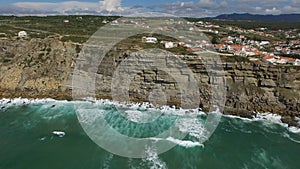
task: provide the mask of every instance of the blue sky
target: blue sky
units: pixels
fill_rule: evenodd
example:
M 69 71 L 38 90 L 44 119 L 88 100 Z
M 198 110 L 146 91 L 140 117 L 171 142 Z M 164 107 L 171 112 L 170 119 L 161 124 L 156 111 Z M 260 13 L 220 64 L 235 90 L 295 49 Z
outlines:
M 95 14 L 99 15 L 102 14 L 120 14 L 124 15 L 145 12 L 159 12 L 179 16 L 192 16 L 196 17 L 215 16 L 220 14 L 237 13 L 269 14 L 300 13 L 300 0 L 84 0 L 86 1 L 78 0 L 18 0 L 0 0 L 0 14 L 17 14 L 24 15 L 28 14 L 32 15 L 37 14 Z
M 122 5 L 127 6 L 144 5 L 146 6 L 150 5 L 154 5 L 168 3 L 176 2 L 178 1 L 170 0 L 123 0 L 122 3 Z M 25 2 L 27 1 L 25 0 L 2 0 L 1 2 L 0 0 L 0 5 L 9 5 L 18 2 Z M 29 0 L 27 2 L 58 2 L 71 1 L 75 1 L 73 0 Z M 86 1 L 81 1 L 84 2 L 99 2 L 99 0 L 84 0 Z M 188 2 L 192 0 L 190 0 L 181 0 L 181 2 Z M 198 1 L 193 1 L 196 2 Z

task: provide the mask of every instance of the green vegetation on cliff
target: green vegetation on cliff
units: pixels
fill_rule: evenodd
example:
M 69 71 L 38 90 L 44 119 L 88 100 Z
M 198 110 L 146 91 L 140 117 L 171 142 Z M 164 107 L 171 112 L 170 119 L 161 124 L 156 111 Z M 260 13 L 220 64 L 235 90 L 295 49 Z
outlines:
M 30 37 L 35 38 L 43 38 L 47 37 L 51 35 L 59 35 L 63 36 L 62 40 L 66 41 L 70 40 L 76 42 L 84 42 L 95 32 L 101 27 L 105 25 L 105 21 L 112 21 L 120 17 L 112 16 L 49 16 L 45 17 L 33 16 L 20 17 L 12 16 L 0 16 L 0 32 L 5 33 L 10 37 L 17 35 L 18 31 L 23 30 L 30 32 Z

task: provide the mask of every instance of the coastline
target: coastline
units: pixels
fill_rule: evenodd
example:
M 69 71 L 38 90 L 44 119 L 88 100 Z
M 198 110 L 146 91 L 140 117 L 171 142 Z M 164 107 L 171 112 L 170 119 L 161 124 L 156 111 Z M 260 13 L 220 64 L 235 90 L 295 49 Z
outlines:
M 76 49 L 76 44 L 69 42 L 63 42 L 58 39 L 53 38 L 39 39 L 12 41 L 4 41 L 2 45 L 15 52 L 13 55 L 18 56 L 11 63 L 1 65 L 0 70 L 0 98 L 37 98 L 41 99 L 46 98 L 53 98 L 57 100 L 73 100 L 72 95 L 72 78 L 74 71 L 74 65 L 78 56 Z M 270 112 L 282 116 L 284 122 L 292 126 L 298 126 L 295 117 L 300 117 L 300 67 L 286 66 L 277 66 L 264 63 L 246 62 L 224 62 L 222 65 L 226 76 L 222 77 L 226 82 L 226 101 L 224 114 L 235 115 L 249 118 L 253 117 L 254 112 Z M 175 105 L 180 107 L 180 89 L 175 80 L 166 73 L 153 70 L 137 72 L 129 90 L 130 96 L 130 100 L 134 102 L 143 102 L 148 101 L 148 96 L 153 89 L 161 88 L 168 97 L 167 105 Z M 211 86 L 216 86 L 216 81 L 221 77 L 210 77 L 205 67 L 214 65 L 207 65 L 197 58 L 186 56 L 181 57 L 192 71 L 196 81 L 198 82 L 200 96 L 199 105 L 204 111 L 208 111 L 211 106 Z M 118 52 L 114 53 L 99 65 L 98 76 L 103 78 L 97 79 L 95 92 L 98 99 L 111 99 L 111 92 L 112 76 L 118 65 L 119 61 L 126 58 L 119 53 L 128 48 L 117 48 Z M 22 54 L 21 56 L 14 47 L 18 45 L 21 51 L 30 51 L 28 55 Z M 40 59 L 38 55 L 46 48 L 51 48 L 47 54 Z M 218 74 L 217 69 L 214 73 Z
M 222 112 L 222 117 L 233 119 L 238 119 L 243 121 L 244 122 L 254 122 L 261 121 L 265 123 L 273 124 L 277 124 L 282 126 L 291 132 L 291 133 L 300 134 L 300 118 L 296 119 L 294 121 L 297 126 L 288 124 L 289 123 L 285 123 L 280 115 L 271 113 L 263 113 L 255 112 L 252 117 L 244 117 L 239 115 L 226 113 Z M 31 104 L 37 103 L 39 104 L 43 104 L 51 102 L 66 103 L 73 103 L 75 104 L 77 102 L 74 100 L 59 100 L 51 98 L 4 98 L 0 99 L 0 107 L 2 111 L 11 106 L 21 106 L 19 105 L 25 106 Z M 112 104 L 120 106 L 121 105 L 126 105 L 127 107 L 131 107 L 142 106 L 145 108 L 149 107 L 150 108 L 159 109 L 181 111 L 186 112 L 186 110 L 179 108 L 171 107 L 166 105 L 162 106 L 156 107 L 148 103 L 142 102 L 144 103 L 135 103 L 137 102 L 127 103 L 115 102 L 108 99 L 81 98 L 83 99 L 77 100 L 77 101 L 84 102 L 91 102 L 95 104 Z M 200 111 L 200 114 L 206 114 L 210 112 L 205 112 Z M 193 111 L 189 111 L 189 112 L 194 113 L 196 112 Z M 198 112 L 198 110 L 194 110 L 197 112 Z M 9 106 L 4 106 L 7 105 Z
M 77 100 L 69 99 L 65 99 L 43 98 L 24 98 L 18 97 L 20 98 L 1 98 L 0 101 L 0 105 L 2 105 L 1 110 L 8 108 L 2 104 L 12 104 L 13 106 L 18 105 L 26 105 L 36 103 L 59 102 L 72 103 L 76 103 L 77 101 L 84 102 L 91 102 L 95 104 L 103 103 L 120 105 L 133 106 L 133 107 L 140 106 L 144 106 L 153 108 L 158 109 L 164 109 L 181 110 L 185 111 L 186 110 L 180 108 L 169 105 L 153 106 L 152 104 L 145 102 L 132 102 L 128 103 L 116 102 L 109 99 L 84 98 Z M 293 123 L 286 123 L 283 118 L 283 117 L 277 114 L 272 113 L 268 112 L 263 113 L 255 112 L 252 113 L 252 116 L 246 116 L 241 114 L 235 113 L 231 113 L 231 114 L 225 111 L 221 112 L 222 116 L 228 118 L 239 119 L 246 122 L 246 121 L 250 122 L 261 121 L 273 124 L 278 124 L 286 128 L 291 132 L 296 134 L 300 134 L 300 118 L 295 118 L 293 119 Z M 209 112 L 202 110 L 200 111 L 204 114 L 208 114 Z

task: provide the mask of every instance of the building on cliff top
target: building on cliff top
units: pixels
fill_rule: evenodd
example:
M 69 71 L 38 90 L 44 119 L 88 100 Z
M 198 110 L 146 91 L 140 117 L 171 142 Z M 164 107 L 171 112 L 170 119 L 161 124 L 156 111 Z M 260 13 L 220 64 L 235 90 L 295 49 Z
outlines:
M 157 43 L 158 41 L 158 39 L 154 37 L 142 37 L 142 42 L 147 43 Z
M 28 35 L 26 31 L 21 31 L 18 33 L 18 37 L 21 38 L 27 38 Z

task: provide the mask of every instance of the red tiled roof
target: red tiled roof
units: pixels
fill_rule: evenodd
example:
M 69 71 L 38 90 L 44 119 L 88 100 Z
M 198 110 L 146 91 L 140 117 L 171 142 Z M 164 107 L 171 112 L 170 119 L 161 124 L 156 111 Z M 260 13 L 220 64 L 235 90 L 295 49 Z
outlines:
M 199 51 L 203 49 L 199 48 L 189 48 L 186 50 L 191 51 Z
M 267 56 L 262 59 L 266 60 L 273 59 L 275 56 Z
M 237 49 L 242 49 L 243 47 L 244 46 L 240 45 L 232 44 L 234 45 L 230 45 L 230 47 Z
M 223 44 L 215 44 L 215 47 L 220 48 L 225 48 L 225 45 Z
M 280 60 L 284 60 L 293 61 L 293 62 L 297 60 L 294 58 L 286 57 L 282 57 L 281 55 Z
M 224 37 L 224 38 L 219 39 L 222 41 L 228 41 L 230 39 Z

